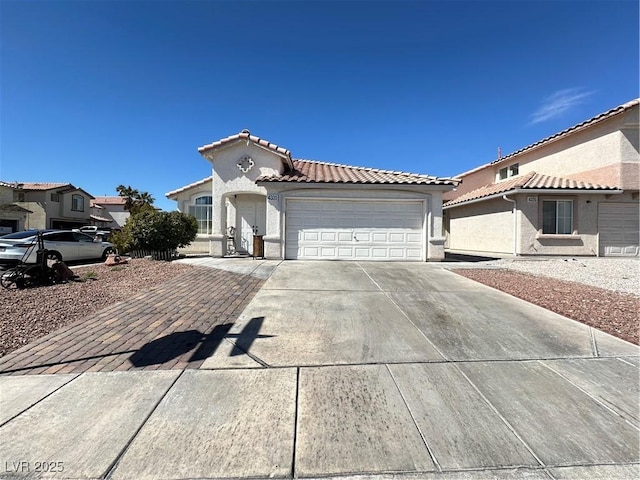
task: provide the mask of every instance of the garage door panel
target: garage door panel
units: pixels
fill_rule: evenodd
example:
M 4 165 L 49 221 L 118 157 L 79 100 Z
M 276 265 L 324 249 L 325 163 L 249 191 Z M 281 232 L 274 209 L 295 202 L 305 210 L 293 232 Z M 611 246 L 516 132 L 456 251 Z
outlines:
M 640 208 L 637 203 L 600 203 L 598 214 L 598 228 L 600 244 L 600 255 L 609 256 L 638 256 L 640 253 Z
M 394 234 L 388 234 L 385 232 L 373 232 L 371 235 L 371 241 L 375 243 L 385 243 L 388 241 L 393 241 L 398 242 L 403 240 L 403 235 L 398 236 L 397 233 L 395 240 L 393 237 Z
M 324 231 L 320 233 L 320 241 L 324 243 L 329 242 L 333 243 L 337 241 L 337 232 L 335 231 Z
M 315 259 L 403 260 L 422 260 L 424 239 L 423 226 L 424 209 L 422 201 L 370 201 L 348 200 L 302 200 L 292 199 L 287 203 L 286 226 L 286 258 Z

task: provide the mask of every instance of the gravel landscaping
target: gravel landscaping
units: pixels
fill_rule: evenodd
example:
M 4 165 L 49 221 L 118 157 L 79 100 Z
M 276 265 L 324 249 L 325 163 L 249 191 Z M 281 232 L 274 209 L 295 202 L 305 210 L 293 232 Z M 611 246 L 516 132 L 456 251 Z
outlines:
M 128 264 L 112 267 L 108 267 L 102 264 L 74 268 L 73 271 L 80 277 L 80 281 L 22 290 L 0 288 L 0 357 L 34 340 L 60 328 L 90 315 L 103 308 L 170 279 L 193 268 L 189 265 L 143 259 L 132 259 Z
M 569 258 L 571 259 L 529 260 L 501 260 L 476 264 L 472 269 L 451 269 L 459 274 L 555 312 L 594 327 L 635 344 L 639 344 L 640 280 L 640 259 Z
M 475 264 L 474 268 L 452 269 L 457 273 L 602 330 L 639 345 L 638 313 L 640 309 L 639 272 L 640 262 L 636 259 L 610 259 L 590 258 L 586 259 L 520 260 L 502 260 Z M 100 264 L 75 268 L 74 271 L 82 281 L 24 290 L 6 290 L 0 287 L 0 357 L 38 338 L 87 316 L 109 305 L 168 280 L 193 268 L 186 264 L 136 259 L 123 266 L 110 267 Z

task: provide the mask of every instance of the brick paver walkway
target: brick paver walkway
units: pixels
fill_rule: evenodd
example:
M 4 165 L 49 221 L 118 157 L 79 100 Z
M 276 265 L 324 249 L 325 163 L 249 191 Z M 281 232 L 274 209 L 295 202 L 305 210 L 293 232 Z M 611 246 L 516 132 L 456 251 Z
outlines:
M 265 281 L 256 277 L 210 268 L 196 267 L 189 272 L 106 308 L 87 318 L 58 330 L 0 358 L 0 374 L 32 374 L 75 373 L 97 371 L 198 368 L 206 358 L 212 354 L 230 327 Z

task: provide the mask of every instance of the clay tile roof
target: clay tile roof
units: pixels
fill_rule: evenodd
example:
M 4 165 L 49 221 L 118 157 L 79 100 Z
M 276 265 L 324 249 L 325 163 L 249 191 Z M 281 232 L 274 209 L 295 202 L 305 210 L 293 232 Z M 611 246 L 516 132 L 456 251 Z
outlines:
M 210 176 L 203 179 L 180 188 L 169 192 L 164 195 L 169 198 L 177 194 L 187 190 L 204 184 L 208 182 L 212 181 L 213 178 L 214 177 Z
M 66 187 L 75 188 L 72 184 L 68 183 L 59 183 L 37 182 L 17 182 L 18 188 L 25 190 L 48 190 Z
M 255 182 L 287 182 L 310 183 L 340 183 L 363 184 L 404 184 L 427 185 L 457 185 L 460 181 L 449 178 L 442 178 L 424 175 L 344 165 L 306 160 L 293 160 L 293 171 L 286 172 L 278 176 L 261 176 Z
M 123 205 L 126 203 L 126 199 L 121 196 L 98 196 L 91 202 L 93 207 L 93 205 L 99 206 L 102 205 Z
M 625 112 L 640 104 L 640 97 L 630 101 L 599 114 L 591 118 L 538 141 L 500 158 L 460 174 L 455 177 L 463 177 L 483 169 L 489 166 L 510 160 L 528 151 L 533 150 L 549 143 L 553 142 L 570 135 L 615 116 Z
M 539 174 L 535 172 L 528 172 L 528 173 L 518 176 L 496 183 L 487 185 L 466 193 L 444 204 L 445 207 L 457 205 L 472 201 L 510 192 L 517 190 L 555 190 L 604 191 L 609 191 L 618 190 L 618 187 L 588 183 L 582 181 L 563 178 Z
M 211 150 L 229 143 L 242 139 L 247 139 L 259 145 L 269 149 L 277 153 L 286 157 L 291 161 L 291 152 L 286 149 L 254 135 L 251 135 L 248 130 L 244 130 L 239 133 L 225 138 L 198 148 L 199 153 L 204 154 Z

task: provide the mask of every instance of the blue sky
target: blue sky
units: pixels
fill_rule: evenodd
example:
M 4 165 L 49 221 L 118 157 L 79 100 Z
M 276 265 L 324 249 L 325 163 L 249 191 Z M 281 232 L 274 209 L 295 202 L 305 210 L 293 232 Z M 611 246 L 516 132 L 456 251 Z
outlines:
M 197 147 L 245 130 L 291 150 L 294 157 L 450 177 L 496 158 L 498 146 L 504 155 L 639 96 L 639 8 L 636 0 L 472 1 L 126 1 L 0 0 L 0 180 L 70 182 L 95 195 L 116 195 L 115 187 L 122 183 L 153 194 L 159 207 L 175 210 L 175 202 L 165 199 L 164 193 L 210 175 L 210 164 L 197 154 Z

